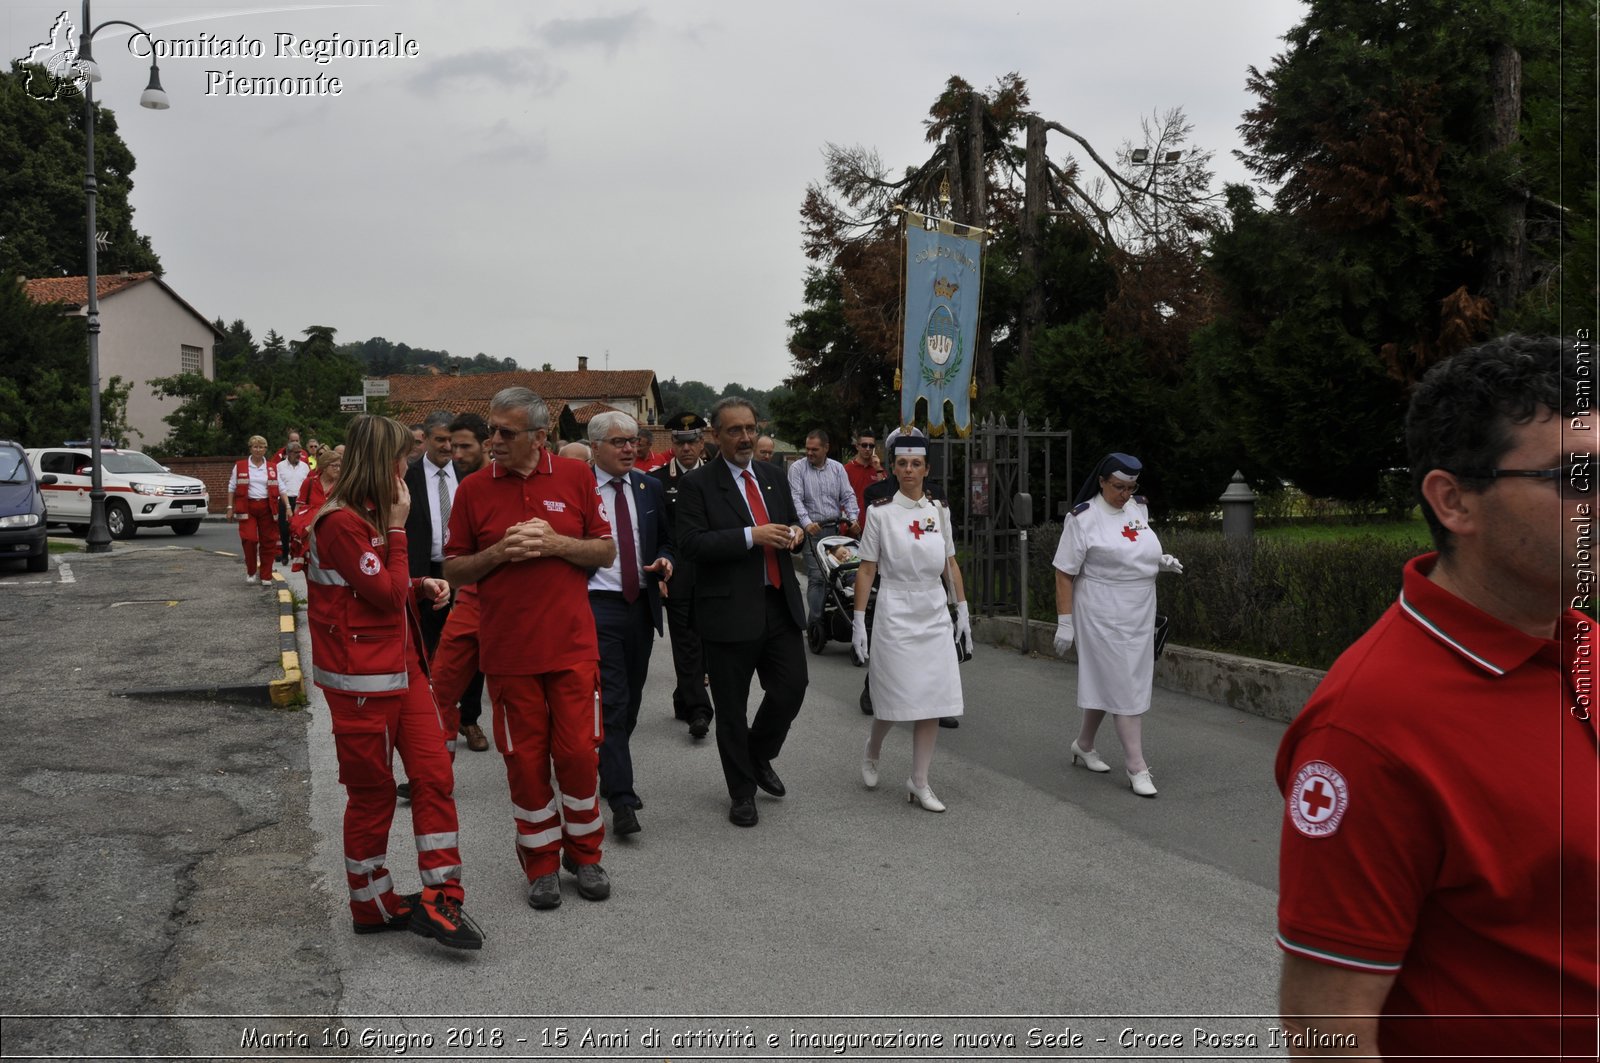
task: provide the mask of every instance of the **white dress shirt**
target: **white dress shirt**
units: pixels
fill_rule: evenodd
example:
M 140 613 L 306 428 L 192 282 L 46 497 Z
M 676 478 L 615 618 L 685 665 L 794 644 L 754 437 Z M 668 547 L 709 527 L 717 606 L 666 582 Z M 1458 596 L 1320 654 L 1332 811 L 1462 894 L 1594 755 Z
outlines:
M 595 570 L 588 583 L 589 590 L 622 592 L 620 548 L 622 538 L 615 533 L 618 517 L 616 504 L 617 490 L 611 483 L 620 480 L 626 485 L 622 495 L 626 500 L 626 515 L 633 530 L 633 542 L 640 582 L 641 594 L 645 584 L 644 561 L 640 555 L 642 544 L 638 521 L 638 505 L 634 496 L 640 492 L 639 488 L 627 484 L 625 477 L 615 477 L 595 466 L 598 496 L 602 509 L 613 529 L 612 539 L 617 544 L 618 552 L 609 566 Z
M 432 536 L 430 560 L 441 563 L 444 559 L 443 548 L 447 527 L 441 520 L 441 508 L 439 502 L 439 481 L 441 474 L 445 478 L 449 497 L 453 507 L 456 491 L 459 484 L 453 462 L 448 461 L 442 466 L 435 465 L 430 455 L 420 459 L 425 475 L 425 493 L 428 499 Z

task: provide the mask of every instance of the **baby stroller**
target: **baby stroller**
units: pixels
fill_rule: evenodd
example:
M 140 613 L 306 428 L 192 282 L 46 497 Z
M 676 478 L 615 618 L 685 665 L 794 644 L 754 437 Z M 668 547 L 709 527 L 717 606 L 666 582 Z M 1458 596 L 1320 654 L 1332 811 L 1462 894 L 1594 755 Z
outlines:
M 812 545 L 825 585 L 823 612 L 819 621 L 810 625 L 807 632 L 807 643 L 812 653 L 821 655 L 830 640 L 851 644 L 856 591 L 855 579 L 859 564 L 859 541 L 847 535 L 820 535 Z M 868 587 L 867 622 L 870 629 L 874 589 Z M 848 551 L 850 559 L 844 560 L 834 554 L 842 547 Z

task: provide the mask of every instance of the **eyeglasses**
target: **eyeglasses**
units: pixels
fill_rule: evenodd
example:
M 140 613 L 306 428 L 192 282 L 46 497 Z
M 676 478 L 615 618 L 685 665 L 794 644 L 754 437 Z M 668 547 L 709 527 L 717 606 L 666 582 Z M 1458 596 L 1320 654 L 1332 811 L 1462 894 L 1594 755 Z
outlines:
M 1547 481 L 1558 486 L 1563 496 L 1569 499 L 1580 499 L 1593 497 L 1595 490 L 1590 464 L 1586 459 L 1583 463 L 1574 462 L 1566 465 L 1543 469 L 1520 469 L 1494 468 L 1483 470 L 1444 470 L 1460 478 L 1469 479 L 1527 478 Z
M 616 449 L 622 449 L 641 445 L 639 441 L 633 437 L 611 437 L 602 441 Z
M 517 429 L 504 426 L 490 426 L 489 434 L 503 441 L 511 441 L 521 434 L 531 433 L 539 430 L 534 428 L 522 429 Z
M 856 445 L 857 449 L 871 449 L 876 445 L 872 442 L 857 442 Z

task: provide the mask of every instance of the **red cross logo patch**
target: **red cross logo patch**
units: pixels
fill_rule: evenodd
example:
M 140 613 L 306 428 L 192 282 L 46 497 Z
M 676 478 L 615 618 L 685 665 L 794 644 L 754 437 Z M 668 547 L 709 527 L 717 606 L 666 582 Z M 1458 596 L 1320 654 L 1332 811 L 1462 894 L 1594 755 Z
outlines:
M 1126 538 L 1130 541 L 1136 541 L 1140 528 L 1135 524 L 1131 522 L 1125 526 L 1121 533 Z
M 369 551 L 363 553 L 359 560 L 360 571 L 367 576 L 375 576 L 381 568 L 381 562 L 375 553 Z
M 908 525 L 908 529 L 918 541 L 923 536 L 923 529 L 917 521 L 913 521 Z
M 1328 837 L 1336 832 L 1349 806 L 1349 786 L 1343 775 L 1326 761 L 1311 761 L 1303 765 L 1296 774 L 1287 795 L 1288 810 L 1292 823 L 1299 832 L 1310 838 Z

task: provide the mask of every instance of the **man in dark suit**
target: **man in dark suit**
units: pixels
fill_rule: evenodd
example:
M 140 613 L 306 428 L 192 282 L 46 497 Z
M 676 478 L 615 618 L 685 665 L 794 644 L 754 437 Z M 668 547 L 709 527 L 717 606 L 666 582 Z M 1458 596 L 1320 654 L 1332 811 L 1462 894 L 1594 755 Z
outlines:
M 444 539 L 459 478 L 453 462 L 452 437 L 449 427 L 455 416 L 446 410 L 432 412 L 423 423 L 425 447 L 423 457 L 409 464 L 404 479 L 412 500 L 406 523 L 409 570 L 411 578 L 442 577 Z M 421 610 L 419 621 L 426 650 L 431 655 L 436 648 L 449 610 Z M 453 750 L 455 735 L 450 735 L 450 743 Z
M 711 700 L 706 687 L 703 653 L 699 637 L 691 625 L 692 566 L 679 556 L 667 591 L 666 610 L 668 614 L 676 683 L 673 695 L 674 717 L 688 723 L 690 736 L 698 741 L 707 735 L 713 715 Z M 683 477 L 702 464 L 701 439 L 706 423 L 698 413 L 686 411 L 671 416 L 666 422 L 673 444 L 674 458 L 647 474 L 662 484 L 666 500 L 669 526 L 676 538 L 676 506 Z
M 715 712 L 717 744 L 731 801 L 729 820 L 740 827 L 754 826 L 759 819 L 753 795 L 758 787 L 777 797 L 787 792 L 772 766 L 802 703 L 808 679 L 802 636 L 805 614 L 790 554 L 804 542 L 786 480 L 772 467 L 753 460 L 757 433 L 754 407 L 745 399 L 729 396 L 714 407 L 710 422 L 719 455 L 682 479 L 676 517 L 680 552 L 694 565 L 693 620 L 702 642 Z M 747 715 L 751 675 L 759 675 L 764 695 L 752 722 Z
M 636 810 L 644 806 L 635 789 L 629 738 L 636 727 L 654 637 L 662 631 L 661 583 L 672 576 L 672 548 L 664 495 L 658 482 L 634 469 L 639 427 L 633 418 L 617 411 L 596 414 L 587 425 L 598 493 L 618 549 L 611 565 L 594 570 L 588 581 L 588 595 L 595 622 L 600 659 L 601 698 L 604 726 L 599 755 L 600 788 L 612 808 L 612 836 L 628 836 L 641 830 Z

